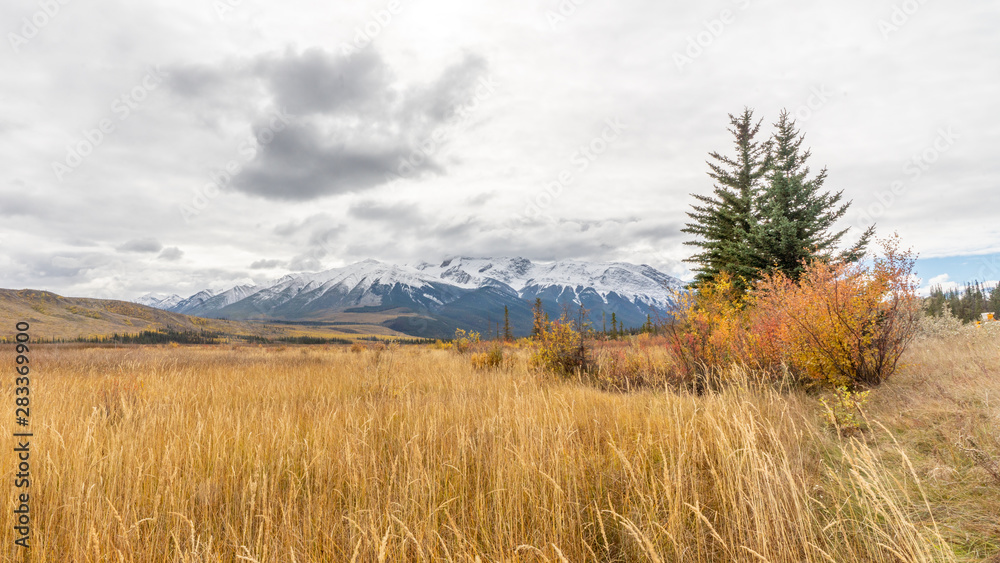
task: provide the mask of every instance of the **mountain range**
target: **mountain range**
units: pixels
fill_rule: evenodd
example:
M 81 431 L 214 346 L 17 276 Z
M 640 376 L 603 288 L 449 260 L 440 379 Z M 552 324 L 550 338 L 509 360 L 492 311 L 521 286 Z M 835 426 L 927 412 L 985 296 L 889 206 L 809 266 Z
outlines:
M 551 318 L 558 317 L 566 304 L 572 308 L 582 304 L 597 329 L 610 322 L 612 313 L 626 327 L 640 327 L 650 316 L 655 318 L 670 314 L 685 283 L 649 266 L 617 262 L 564 261 L 542 264 L 522 258 L 471 258 L 461 257 L 434 264 L 423 262 L 412 265 L 398 265 L 369 260 L 320 272 L 291 274 L 261 285 L 248 280 L 226 289 L 205 289 L 186 298 L 176 295 L 148 294 L 134 300 L 141 304 L 173 312 L 202 317 L 241 320 L 275 320 L 307 324 L 335 323 L 343 313 L 382 313 L 382 325 L 413 336 L 448 337 L 457 328 L 492 333 L 503 323 L 505 305 L 515 335 L 529 334 L 532 324 L 532 306 L 537 297 Z

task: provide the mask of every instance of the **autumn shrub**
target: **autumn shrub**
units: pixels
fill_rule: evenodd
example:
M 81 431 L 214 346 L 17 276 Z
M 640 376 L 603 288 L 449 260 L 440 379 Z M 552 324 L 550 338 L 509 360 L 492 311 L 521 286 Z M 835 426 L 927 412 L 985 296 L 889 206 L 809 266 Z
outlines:
M 455 351 L 460 354 L 464 354 L 468 352 L 480 342 L 480 333 L 472 331 L 468 332 L 462 329 L 456 329 L 454 338 L 452 342 Z
M 712 373 L 724 372 L 734 364 L 744 365 L 760 370 L 770 370 L 780 364 L 780 350 L 771 328 L 763 323 L 751 324 L 750 303 L 745 296 L 741 295 L 733 278 L 724 272 L 715 281 L 702 284 L 696 292 L 678 295 L 680 306 L 672 318 L 657 329 L 665 336 L 668 349 L 676 362 L 677 376 L 682 380 L 694 384 L 697 390 L 703 390 L 705 379 Z
M 831 399 L 821 398 L 820 402 L 826 410 L 827 422 L 842 436 L 849 436 L 860 432 L 866 428 L 865 419 L 863 408 L 868 400 L 870 391 L 851 392 L 845 385 L 835 388 Z
M 581 320 L 570 319 L 568 314 L 564 312 L 560 319 L 553 321 L 542 320 L 538 325 L 538 332 L 534 337 L 534 351 L 531 357 L 532 364 L 536 366 L 561 375 L 570 375 L 590 370 L 592 364 L 586 340 L 585 327 Z
M 968 331 L 970 327 L 963 324 L 961 320 L 952 313 L 950 305 L 947 303 L 943 304 L 941 315 L 938 316 L 927 314 L 922 315 L 919 320 L 918 337 L 933 338 L 937 338 L 958 335 Z
M 780 274 L 769 275 L 755 287 L 751 295 L 750 326 L 759 332 L 761 326 L 773 332 L 781 348 L 782 357 L 794 371 L 809 381 L 853 388 L 857 384 L 878 385 L 895 372 L 901 355 L 917 333 L 921 314 L 913 274 L 914 259 L 911 251 L 899 251 L 897 238 L 882 241 L 883 255 L 859 263 L 833 263 L 818 261 L 808 265 L 798 281 L 794 281 Z
M 470 361 L 475 368 L 483 370 L 494 369 L 498 369 L 504 367 L 507 362 L 507 358 L 504 353 L 504 348 L 500 343 L 496 342 L 486 351 L 474 353 L 470 356 Z

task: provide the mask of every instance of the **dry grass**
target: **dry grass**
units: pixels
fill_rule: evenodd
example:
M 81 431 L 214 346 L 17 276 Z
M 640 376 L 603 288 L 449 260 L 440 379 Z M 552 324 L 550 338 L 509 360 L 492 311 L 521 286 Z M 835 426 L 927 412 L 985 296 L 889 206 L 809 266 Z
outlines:
M 945 453 L 963 431 L 996 454 L 996 395 L 983 395 L 984 381 L 996 382 L 995 349 L 977 341 L 952 356 L 942 344 L 928 344 L 915 355 L 924 375 L 901 375 L 879 398 L 870 415 L 886 422 L 860 439 L 841 440 L 825 426 L 815 396 L 735 387 L 698 397 L 670 392 L 608 393 L 573 382 L 559 382 L 530 370 L 524 350 L 503 370 L 475 370 L 466 356 L 427 347 L 406 349 L 159 347 L 110 349 L 40 348 L 33 352 L 33 561 L 42 561 L 584 561 L 953 561 L 946 538 L 965 555 L 996 551 L 998 494 L 956 447 Z M 1 501 L 2 559 L 19 557 L 12 544 L 12 496 Z M 10 447 L 0 450 L 0 468 L 7 483 L 13 480 L 14 457 Z M 991 413 L 991 420 L 950 420 L 956 412 Z M 954 425 L 955 435 L 935 435 L 937 423 Z M 0 433 L 10 437 L 12 417 L 0 417 Z M 10 406 L 12 389 L 4 385 L 0 397 Z M 978 370 L 991 352 L 993 364 Z
M 976 562 L 992 555 L 1000 559 L 1000 482 L 989 472 L 989 463 L 1000 463 L 1000 322 L 980 329 L 968 326 L 953 337 L 922 339 L 915 342 L 906 358 L 909 365 L 896 377 L 872 395 L 871 415 L 892 432 L 893 437 L 907 453 L 929 499 L 941 532 L 963 558 Z

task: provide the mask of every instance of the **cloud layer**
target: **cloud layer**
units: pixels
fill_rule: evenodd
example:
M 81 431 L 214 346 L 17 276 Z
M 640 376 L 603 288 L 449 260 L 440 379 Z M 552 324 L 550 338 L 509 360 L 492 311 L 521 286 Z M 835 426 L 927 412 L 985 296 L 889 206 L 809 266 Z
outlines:
M 373 48 L 342 55 L 312 47 L 300 53 L 289 49 L 279 54 L 267 53 L 250 60 L 230 61 L 213 66 L 200 64 L 167 68 L 172 92 L 195 107 L 204 107 L 206 99 L 211 99 L 207 112 L 239 114 L 242 109 L 265 109 L 245 116 L 256 144 L 246 149 L 255 155 L 233 178 L 232 187 L 241 192 L 275 200 L 302 201 L 370 189 L 400 176 L 443 171 L 441 165 L 421 147 L 444 124 L 473 99 L 474 87 L 487 71 L 486 61 L 477 55 L 466 55 L 427 84 L 408 87 L 399 86 L 390 67 Z M 224 96 L 235 96 L 240 102 L 225 108 Z
M 705 161 L 709 152 L 731 150 L 726 114 L 751 106 L 770 124 L 785 107 L 796 116 L 816 168 L 829 167 L 827 186 L 855 202 L 841 226 L 859 229 L 874 221 L 882 235 L 895 231 L 923 257 L 924 279 L 946 274 L 956 284 L 996 268 L 977 265 L 985 259 L 945 260 L 955 255 L 997 256 L 1000 161 L 993 155 L 1000 132 L 1000 10 L 990 3 L 960 6 L 937 2 L 911 3 L 902 13 L 898 0 L 846 0 L 835 3 L 727 0 L 712 5 L 678 1 L 566 2 L 560 0 L 493 2 L 400 1 L 392 12 L 384 1 L 324 3 L 308 0 L 187 3 L 96 1 L 68 4 L 31 34 L 21 28 L 41 8 L 32 3 L 4 3 L 0 10 L 7 41 L 0 69 L 9 79 L 0 95 L 0 249 L 0 287 L 37 287 L 71 295 L 130 298 L 150 291 L 183 294 L 249 277 L 261 280 L 373 258 L 396 262 L 436 261 L 452 255 L 521 255 L 536 261 L 560 259 L 622 260 L 653 265 L 675 275 L 686 276 L 683 227 L 693 194 L 712 190 Z

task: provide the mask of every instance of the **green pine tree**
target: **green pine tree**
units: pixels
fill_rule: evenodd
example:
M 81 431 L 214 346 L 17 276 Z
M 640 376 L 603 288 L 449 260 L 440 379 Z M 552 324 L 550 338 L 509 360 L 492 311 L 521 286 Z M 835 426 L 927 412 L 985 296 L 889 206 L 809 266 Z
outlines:
M 749 266 L 748 275 L 756 268 L 779 271 L 794 279 L 798 278 L 809 261 L 815 259 L 835 259 L 855 261 L 861 258 L 875 230 L 871 226 L 852 247 L 835 256 L 833 252 L 849 229 L 831 233 L 830 228 L 846 214 L 851 202 L 841 203 L 843 191 L 833 193 L 822 190 L 828 173 L 825 167 L 812 178 L 807 162 L 811 155 L 809 150 L 801 148 L 805 136 L 800 134 L 787 110 L 782 110 L 772 138 L 772 161 L 767 174 L 767 186 L 759 196 L 759 222 L 752 228 L 740 260 L 742 267 Z
M 505 305 L 504 310 L 504 320 L 503 339 L 508 342 L 513 341 L 513 337 L 510 325 L 509 318 L 509 313 L 508 306 Z
M 541 298 L 536 298 L 535 304 L 534 304 L 532 309 L 533 313 L 533 320 L 532 337 L 539 337 L 544 331 L 548 320 L 547 315 L 543 310 Z
M 770 141 L 757 140 L 762 120 L 754 122 L 752 109 L 746 108 L 739 116 L 729 115 L 731 127 L 727 130 L 734 136 L 735 156 L 731 157 L 714 152 L 709 154 L 714 161 L 708 161 L 709 175 L 715 182 L 712 195 L 691 194 L 699 201 L 688 214 L 692 221 L 681 231 L 699 237 L 684 243 L 698 247 L 699 252 L 685 261 L 696 263 L 694 286 L 713 281 L 723 271 L 727 271 L 734 276 L 742 289 L 741 279 L 755 279 L 759 265 L 752 261 L 753 254 L 747 250 L 747 241 L 758 220 L 755 202 L 763 188 L 763 183 L 770 166 Z

